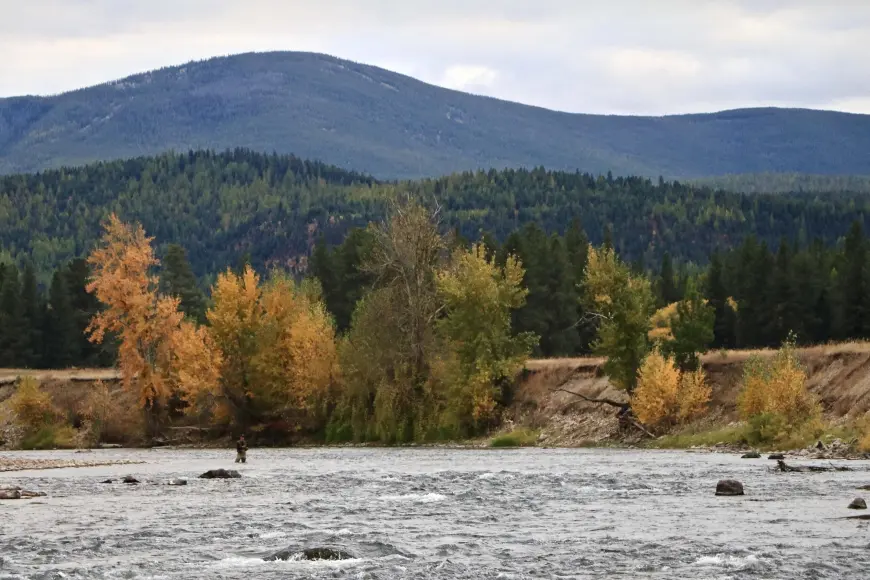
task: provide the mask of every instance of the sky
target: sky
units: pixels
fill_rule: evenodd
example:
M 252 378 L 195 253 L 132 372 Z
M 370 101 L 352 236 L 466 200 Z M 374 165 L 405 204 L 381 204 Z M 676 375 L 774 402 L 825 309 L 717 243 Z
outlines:
M 870 114 L 870 0 L 317 0 L 0 0 L 0 97 L 28 94 L 54 94 L 188 61 L 249 51 L 292 50 L 320 52 L 397 71 L 440 86 L 571 112 L 654 115 L 713 111 L 750 106 L 804 107 Z

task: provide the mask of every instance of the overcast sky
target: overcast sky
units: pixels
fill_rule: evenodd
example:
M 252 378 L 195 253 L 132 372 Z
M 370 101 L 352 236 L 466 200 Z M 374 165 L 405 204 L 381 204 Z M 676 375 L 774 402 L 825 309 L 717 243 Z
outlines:
M 321 52 L 401 72 L 438 85 L 573 112 L 647 114 L 698 112 L 764 105 L 823 108 L 870 114 L 870 0 L 330 0 L 0 0 L 0 96 L 58 93 L 189 60 L 249 51 L 300 50 Z

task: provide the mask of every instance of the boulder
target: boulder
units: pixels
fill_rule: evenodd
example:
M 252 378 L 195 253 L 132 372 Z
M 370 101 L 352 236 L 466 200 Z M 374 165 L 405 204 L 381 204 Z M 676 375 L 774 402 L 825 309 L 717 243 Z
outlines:
M 746 453 L 740 458 L 747 459 L 756 459 L 761 458 L 761 457 L 760 453 L 756 452 L 748 452 L 750 453 Z
M 133 477 L 128 475 L 128 476 L 123 477 L 121 481 L 126 484 L 136 484 L 140 483 L 137 479 Z
M 848 509 L 861 510 L 867 509 L 866 501 L 862 498 L 856 498 L 849 504 Z
M 16 487 L 11 489 L 0 489 L 0 500 L 8 500 L 21 499 L 21 492 Z
M 211 479 L 222 479 L 241 478 L 241 474 L 237 471 L 233 470 L 219 469 L 211 470 L 206 472 L 199 476 L 200 478 Z
M 785 459 L 785 455 L 781 453 L 773 453 L 768 456 L 769 461 L 770 460 L 783 460 Z
M 166 484 L 166 485 L 171 486 L 183 486 L 187 485 L 187 480 L 183 479 L 170 479 Z
M 102 484 L 113 484 L 115 480 L 109 479 L 99 482 Z
M 740 496 L 744 495 L 744 489 L 742 483 L 735 480 L 720 480 L 717 485 L 716 492 L 716 496 Z

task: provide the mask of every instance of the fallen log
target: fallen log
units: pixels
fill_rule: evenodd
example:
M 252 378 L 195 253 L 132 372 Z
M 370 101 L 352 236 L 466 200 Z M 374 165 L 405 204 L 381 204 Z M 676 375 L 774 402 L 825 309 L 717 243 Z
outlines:
M 785 472 L 820 472 L 843 471 L 851 471 L 851 468 L 840 466 L 832 466 L 828 467 L 824 466 L 791 466 L 787 464 L 782 460 L 777 460 L 777 466 L 780 471 Z
M 585 395 L 559 387 L 555 389 L 551 389 L 551 392 L 563 392 L 577 397 L 587 402 L 598 404 L 605 404 L 619 409 L 617 416 L 620 421 L 636 428 L 650 438 L 655 438 L 655 436 L 639 423 L 632 415 L 630 404 L 617 401 L 607 398 L 599 398 L 589 397 Z

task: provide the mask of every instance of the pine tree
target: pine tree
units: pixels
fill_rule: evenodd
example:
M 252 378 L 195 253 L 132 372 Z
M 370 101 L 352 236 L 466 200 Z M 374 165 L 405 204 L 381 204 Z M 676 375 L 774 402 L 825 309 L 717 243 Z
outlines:
M 867 292 L 866 274 L 867 260 L 866 242 L 863 234 L 861 222 L 855 221 L 846 237 L 842 257 L 842 268 L 840 272 L 840 293 L 842 297 L 843 314 L 841 331 L 841 337 L 845 339 L 861 337 L 868 324 L 865 300 Z
M 21 293 L 20 306 L 22 319 L 23 331 L 21 351 L 21 365 L 30 368 L 40 365 L 43 350 L 42 315 L 43 308 L 33 264 L 28 261 L 25 266 L 21 279 Z
M 73 364 L 80 367 L 95 366 L 108 366 L 114 364 L 116 357 L 117 345 L 112 337 L 107 337 L 103 344 L 95 344 L 89 341 L 85 332 L 91 320 L 101 309 L 101 305 L 94 295 L 87 292 L 86 287 L 90 277 L 90 268 L 86 260 L 79 258 L 71 261 L 62 272 L 69 293 L 78 345 L 73 351 L 78 354 L 78 359 Z
M 188 317 L 200 323 L 205 323 L 206 300 L 204 293 L 198 284 L 195 276 L 192 271 L 184 248 L 177 244 L 170 244 L 167 249 L 160 280 L 161 292 L 167 295 L 178 298 L 180 302 L 180 310 Z
M 45 346 L 43 358 L 45 368 L 66 368 L 73 365 L 79 358 L 80 338 L 77 334 L 75 315 L 71 304 L 69 290 L 65 279 L 60 272 L 55 272 L 52 278 L 49 294 L 48 306 L 45 311 Z
M 725 284 L 722 260 L 719 252 L 714 252 L 711 258 L 707 280 L 706 294 L 710 305 L 713 309 L 714 315 L 714 323 L 713 328 L 714 334 L 713 345 L 719 348 L 733 348 L 735 336 L 735 314 L 728 301 L 729 295 Z
M 18 269 L 13 265 L 7 265 L 4 269 L 3 284 L 0 290 L 0 367 L 15 368 L 23 365 L 28 330 L 26 326 L 21 307 L 21 294 Z
M 676 283 L 674 270 L 671 257 L 669 253 L 665 252 L 662 258 L 659 275 L 657 280 L 659 304 L 660 308 L 680 300 L 680 293 Z
M 768 298 L 773 307 L 773 314 L 770 321 L 770 327 L 767 331 L 767 335 L 771 341 L 780 343 L 788 338 L 789 334 L 794 333 L 800 340 L 806 340 L 806 332 L 804 328 L 804 318 L 800 310 L 798 290 L 795 283 L 792 262 L 792 253 L 787 240 L 783 239 L 780 244 L 776 259 L 775 267 L 771 275 L 770 289 Z

